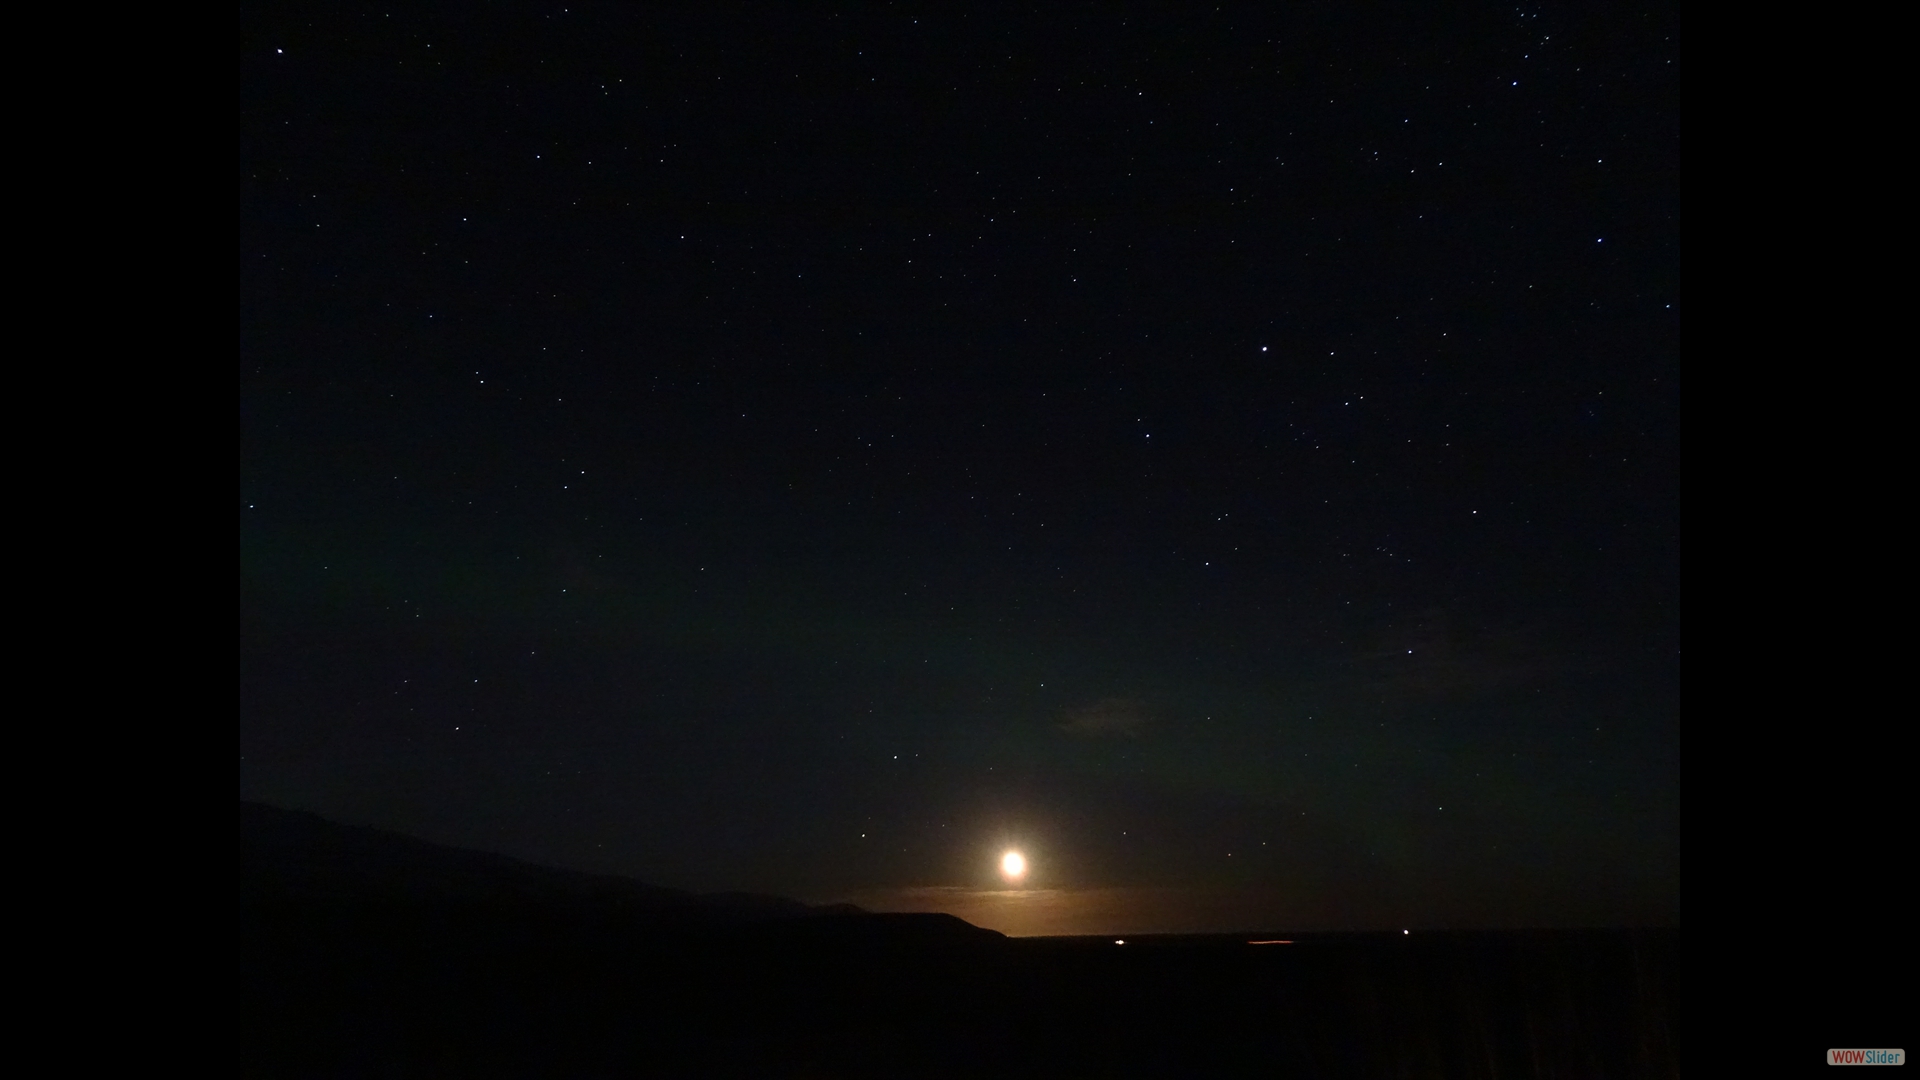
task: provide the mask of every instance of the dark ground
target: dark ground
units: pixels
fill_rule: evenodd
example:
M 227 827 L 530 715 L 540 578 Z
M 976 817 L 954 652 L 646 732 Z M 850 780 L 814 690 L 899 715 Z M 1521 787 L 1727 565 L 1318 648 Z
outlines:
M 1292 945 L 1248 946 L 1246 936 L 1112 939 L 1009 939 L 946 917 L 804 909 L 767 898 L 705 898 L 538 868 L 255 807 L 243 809 L 243 1076 L 554 1076 L 959 1077 L 1256 1076 L 1645 1077 L 1678 1075 L 1678 931 L 1567 931 L 1294 936 Z

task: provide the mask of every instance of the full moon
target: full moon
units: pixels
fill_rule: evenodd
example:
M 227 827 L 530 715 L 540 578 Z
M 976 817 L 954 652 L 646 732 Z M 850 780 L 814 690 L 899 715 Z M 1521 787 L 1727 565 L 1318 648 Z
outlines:
M 1010 879 L 1018 879 L 1024 875 L 1026 868 L 1026 862 L 1023 856 L 1017 852 L 1006 852 L 1001 861 L 1001 868 L 1004 875 Z

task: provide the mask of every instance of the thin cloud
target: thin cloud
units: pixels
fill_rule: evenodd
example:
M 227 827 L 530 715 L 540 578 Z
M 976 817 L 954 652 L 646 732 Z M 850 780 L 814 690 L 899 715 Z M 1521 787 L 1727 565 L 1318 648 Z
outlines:
M 1068 711 L 1060 725 L 1061 730 L 1079 737 L 1122 737 L 1138 735 L 1151 720 L 1143 702 L 1132 699 L 1113 697 L 1103 699 Z
M 1445 612 L 1434 608 L 1402 625 L 1384 628 L 1377 636 L 1375 647 L 1354 658 L 1381 691 L 1416 697 L 1446 697 L 1495 692 L 1552 678 L 1584 666 L 1547 627 L 1463 628 L 1453 625 Z

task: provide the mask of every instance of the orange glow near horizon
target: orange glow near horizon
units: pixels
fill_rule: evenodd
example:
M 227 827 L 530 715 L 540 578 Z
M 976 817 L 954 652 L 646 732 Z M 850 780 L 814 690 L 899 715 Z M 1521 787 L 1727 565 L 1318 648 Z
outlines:
M 1016 881 L 1023 877 L 1027 868 L 1025 859 L 1019 852 L 1008 851 L 1001 860 L 1001 870 L 1003 875 L 1010 880 Z

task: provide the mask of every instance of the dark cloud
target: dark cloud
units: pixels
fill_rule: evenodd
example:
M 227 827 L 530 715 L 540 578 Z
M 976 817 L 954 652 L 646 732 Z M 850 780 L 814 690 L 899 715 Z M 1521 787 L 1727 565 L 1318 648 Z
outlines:
M 1535 683 L 1592 666 L 1593 658 L 1584 656 L 1550 628 L 1542 626 L 1507 627 L 1463 625 L 1444 610 L 1435 608 L 1378 631 L 1372 647 L 1358 657 L 1359 665 L 1380 691 L 1403 697 L 1428 698 L 1472 696 Z
M 1116 697 L 1109 697 L 1069 710 L 1060 724 L 1061 730 L 1076 736 L 1094 738 L 1136 736 L 1150 723 L 1150 715 L 1144 703 L 1135 699 Z

